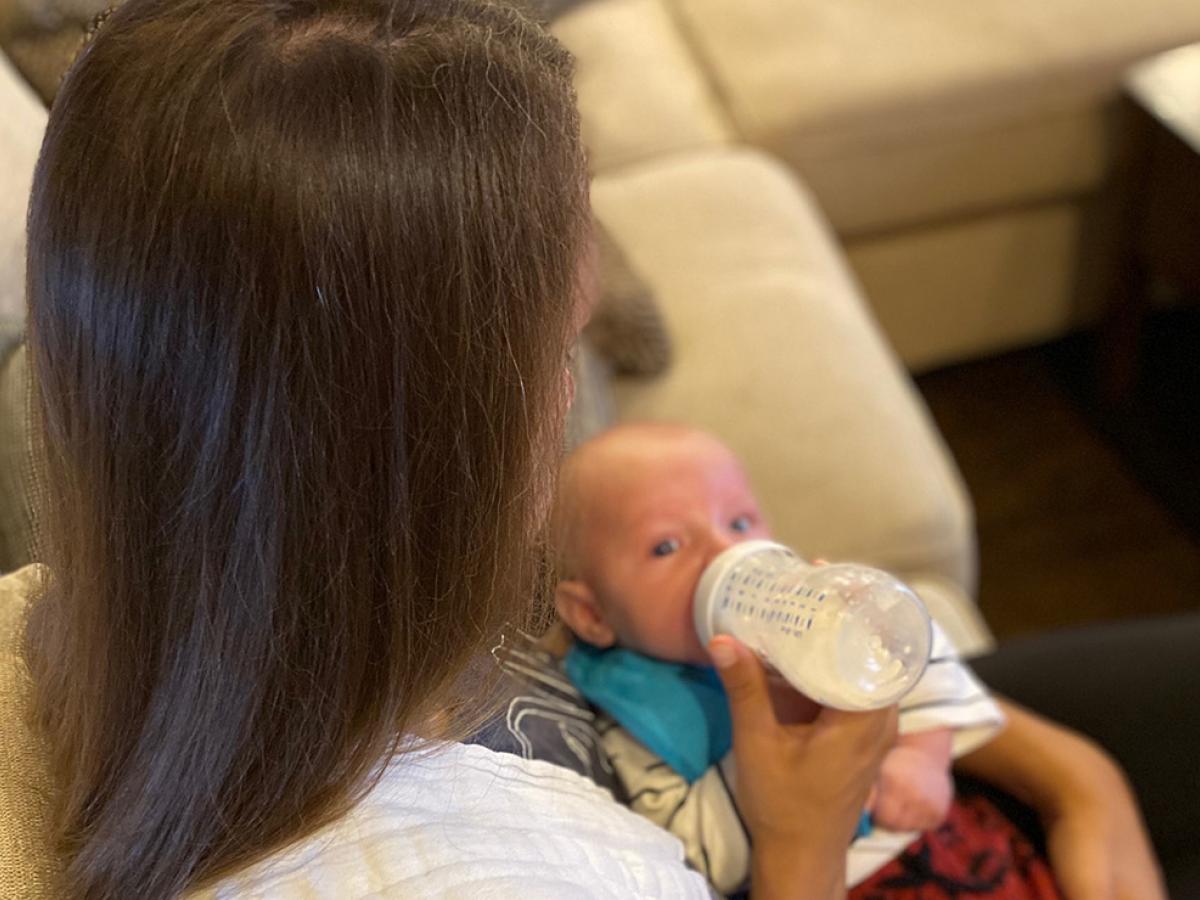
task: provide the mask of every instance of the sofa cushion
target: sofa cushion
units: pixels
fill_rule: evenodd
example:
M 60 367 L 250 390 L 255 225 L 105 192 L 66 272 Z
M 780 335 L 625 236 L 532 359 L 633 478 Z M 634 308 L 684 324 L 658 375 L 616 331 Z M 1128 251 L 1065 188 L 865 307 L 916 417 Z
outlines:
M 872 562 L 908 576 L 939 573 L 958 584 L 963 615 L 983 627 L 962 590 L 974 586 L 972 516 L 962 482 L 919 397 L 874 324 L 818 210 L 793 176 L 781 165 L 755 151 L 718 149 L 661 159 L 594 179 L 593 204 L 658 295 L 675 347 L 672 368 L 652 381 L 616 380 L 619 417 L 681 421 L 718 433 L 742 457 L 778 538 L 812 555 Z M 971 644 L 961 627 L 954 636 Z
M 1007 213 L 911 229 L 850 241 L 845 246 L 849 263 L 862 284 L 877 320 L 908 369 L 914 373 L 957 362 L 984 353 L 994 354 L 1050 339 L 1096 319 L 1102 312 L 1107 288 L 1112 284 L 1114 255 L 1107 247 L 1108 236 L 1082 203 L 1065 201 L 1013 209 Z
M 1110 161 L 1103 108 L 1115 96 L 1120 75 L 1131 61 L 1163 48 L 1200 38 L 1200 5 L 1193 0 L 1145 0 L 1132 15 L 1126 0 L 929 0 L 923 3 L 881 3 L 876 0 L 797 0 L 785 4 L 772 0 L 667 0 L 715 83 L 737 128 L 747 139 L 775 151 L 801 172 L 841 234 L 859 234 L 992 206 L 1086 191 L 1098 183 Z
M 576 87 L 583 120 L 583 132 L 593 170 L 598 172 L 667 152 L 728 141 L 732 134 L 709 84 L 661 0 L 600 0 L 582 4 L 554 22 L 553 31 L 576 57 Z
M 21 317 L 24 311 L 25 231 L 26 212 L 33 174 L 46 122 L 46 110 L 0 52 L 0 152 L 0 317 Z

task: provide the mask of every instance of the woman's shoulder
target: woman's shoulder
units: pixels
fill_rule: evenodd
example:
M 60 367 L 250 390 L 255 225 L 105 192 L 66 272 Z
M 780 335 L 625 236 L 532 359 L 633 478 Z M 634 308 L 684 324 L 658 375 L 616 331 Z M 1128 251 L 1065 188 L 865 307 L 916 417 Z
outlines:
M 30 679 L 21 648 L 26 611 L 45 574 L 45 568 L 34 565 L 0 577 L 0 861 L 0 896 L 38 897 L 55 895 L 56 862 L 46 840 L 51 782 L 46 765 L 47 755 L 43 741 L 30 725 Z
M 542 761 L 524 759 L 475 745 L 446 744 L 410 751 L 387 766 L 375 788 L 341 820 L 204 894 L 211 897 L 301 897 L 335 888 L 337 897 L 454 896 L 467 892 L 473 895 L 539 897 L 711 896 L 702 878 L 684 866 L 682 847 L 676 839 L 615 803 L 607 792 L 576 773 Z
M 0 635 L 3 639 L 3 653 L 10 650 L 9 638 L 22 626 L 26 609 L 31 598 L 43 583 L 47 572 L 46 567 L 35 563 L 24 567 L 13 572 L 0 576 Z
M 6 698 L 25 694 L 29 684 L 29 676 L 22 647 L 27 612 L 30 602 L 44 582 L 46 571 L 44 566 L 33 564 L 0 577 L 0 688 Z

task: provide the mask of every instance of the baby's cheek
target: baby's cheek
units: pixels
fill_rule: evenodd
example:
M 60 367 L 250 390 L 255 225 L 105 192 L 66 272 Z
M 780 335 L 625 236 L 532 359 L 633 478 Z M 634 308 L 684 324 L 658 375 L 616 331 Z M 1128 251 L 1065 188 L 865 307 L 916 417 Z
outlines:
M 651 613 L 640 618 L 637 639 L 638 649 L 647 654 L 666 661 L 700 664 L 707 664 L 708 660 L 696 636 L 690 606 L 681 609 L 669 604 L 662 604 L 654 609 Z
M 664 643 L 670 647 L 670 656 L 676 661 L 691 661 L 692 649 L 698 645 L 690 605 L 681 608 L 677 606 L 671 609 L 663 609 L 658 619 L 657 631 L 664 638 Z
M 690 604 L 688 604 L 676 621 L 675 630 L 678 637 L 678 661 L 701 665 L 710 665 L 711 661 L 697 634 Z

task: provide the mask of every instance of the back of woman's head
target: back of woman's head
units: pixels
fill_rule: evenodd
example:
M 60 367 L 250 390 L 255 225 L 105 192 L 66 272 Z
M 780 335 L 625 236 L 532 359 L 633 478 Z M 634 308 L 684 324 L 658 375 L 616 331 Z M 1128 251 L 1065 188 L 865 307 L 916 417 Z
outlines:
M 316 827 L 350 803 L 381 758 L 428 716 L 470 654 L 528 600 L 537 565 L 530 548 L 559 434 L 575 265 L 586 223 L 586 188 L 566 54 L 537 27 L 505 5 L 477 0 L 129 0 L 104 23 L 65 81 L 52 113 L 32 198 L 29 247 L 30 340 L 44 465 L 40 536 L 52 579 L 29 627 L 29 650 L 61 789 L 56 816 L 72 894 L 91 897 L 165 896 L 222 873 Z

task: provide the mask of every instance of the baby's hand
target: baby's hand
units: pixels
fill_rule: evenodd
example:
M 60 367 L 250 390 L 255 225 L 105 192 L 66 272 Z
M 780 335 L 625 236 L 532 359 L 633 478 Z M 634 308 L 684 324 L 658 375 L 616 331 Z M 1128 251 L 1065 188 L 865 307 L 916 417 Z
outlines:
M 892 831 L 925 831 L 935 828 L 946 819 L 953 797 L 953 782 L 948 763 L 948 754 L 930 753 L 925 747 L 908 744 L 903 737 L 884 757 L 873 798 L 868 803 L 874 824 Z

